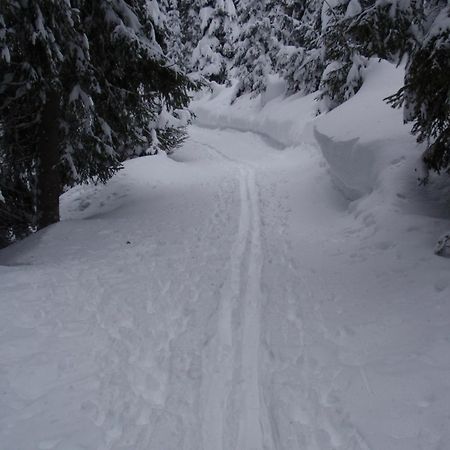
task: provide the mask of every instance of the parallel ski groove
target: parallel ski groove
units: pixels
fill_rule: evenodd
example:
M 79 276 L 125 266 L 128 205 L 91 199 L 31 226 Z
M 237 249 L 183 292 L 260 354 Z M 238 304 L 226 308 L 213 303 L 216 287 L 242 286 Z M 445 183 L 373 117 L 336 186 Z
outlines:
M 244 450 L 260 450 L 264 449 L 263 428 L 264 421 L 261 400 L 259 377 L 261 281 L 263 262 L 263 255 L 260 226 L 259 196 L 254 169 L 248 164 L 231 159 L 209 145 L 208 150 L 234 164 L 238 170 L 240 205 L 238 234 L 230 254 L 230 271 L 229 280 L 224 289 L 219 312 L 217 333 L 212 344 L 216 357 L 212 367 L 207 370 L 209 374 L 207 402 L 205 406 L 203 436 L 204 442 L 218 450 L 225 449 L 226 435 L 229 431 L 226 427 L 227 408 L 229 397 L 232 387 L 238 385 L 239 397 L 239 425 L 236 448 Z M 233 339 L 232 310 L 237 307 L 243 312 L 242 340 Z M 233 355 L 241 354 L 241 371 L 239 380 L 233 379 Z
M 248 249 L 248 265 L 246 269 L 246 287 L 241 300 L 243 304 L 244 316 L 242 343 L 242 397 L 243 405 L 237 447 L 248 450 L 258 450 L 263 448 L 263 442 L 261 424 L 261 411 L 259 387 L 260 306 L 261 290 L 262 253 L 259 217 L 258 194 L 254 171 L 250 168 L 245 168 L 244 172 L 245 186 L 245 197 L 248 204 L 249 224 Z
M 204 413 L 203 432 L 204 448 L 209 445 L 218 450 L 224 449 L 226 412 L 228 396 L 231 389 L 233 368 L 233 352 L 232 315 L 233 305 L 240 295 L 241 275 L 241 266 L 246 247 L 249 226 L 248 221 L 248 202 L 242 177 L 240 175 L 239 179 L 240 187 L 240 206 L 238 235 L 231 250 L 230 259 L 230 271 L 228 280 L 223 289 L 219 309 L 217 334 L 211 344 L 209 359 L 214 358 L 212 366 L 207 369 L 208 376 L 207 399 Z

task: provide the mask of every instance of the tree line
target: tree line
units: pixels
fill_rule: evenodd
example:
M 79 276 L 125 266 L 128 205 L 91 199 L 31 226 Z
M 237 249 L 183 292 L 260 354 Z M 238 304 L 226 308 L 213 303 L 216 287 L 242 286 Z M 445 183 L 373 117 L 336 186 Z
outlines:
M 405 120 L 413 123 L 412 130 L 425 145 L 424 162 L 438 172 L 449 172 L 450 39 L 450 7 L 446 0 L 0 0 L 0 247 L 59 220 L 59 196 L 66 188 L 89 181 L 105 182 L 120 169 L 126 159 L 163 151 L 170 152 L 182 142 L 190 115 L 187 110 L 190 92 L 205 84 L 238 81 L 235 97 L 248 93 L 256 95 L 266 90 L 268 75 L 277 73 L 286 80 L 287 94 L 316 92 L 319 110 L 326 113 L 356 94 L 363 82 L 364 70 L 370 58 L 378 57 L 396 64 L 406 62 L 405 87 L 387 99 L 394 107 L 403 107 Z

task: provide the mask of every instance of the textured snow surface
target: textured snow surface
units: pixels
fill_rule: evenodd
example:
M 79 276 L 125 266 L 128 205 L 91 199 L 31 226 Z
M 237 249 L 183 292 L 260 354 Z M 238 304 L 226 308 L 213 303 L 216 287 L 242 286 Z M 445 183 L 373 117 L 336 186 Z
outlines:
M 171 159 L 161 155 L 133 160 L 106 185 L 73 188 L 62 197 L 62 222 L 0 252 L 0 450 L 264 450 L 444 450 L 450 441 L 450 260 L 433 255 L 434 240 L 448 228 L 450 194 L 442 178 L 418 188 L 414 171 L 417 156 L 406 130 L 386 123 L 401 118 L 397 111 L 386 117 L 374 85 L 355 98 L 355 107 L 314 119 L 312 100 L 272 98 L 262 107 L 258 100 L 243 100 L 231 107 L 218 107 L 219 97 L 198 102 L 199 122 L 211 127 L 192 126 L 185 146 Z M 352 153 L 364 152 L 377 162 L 370 183 L 351 198 L 345 188 L 356 184 L 351 177 L 368 165 L 364 157 L 350 159 L 352 170 L 340 166 L 333 157 L 331 141 L 345 154 L 347 140 Z M 360 114 L 365 103 L 379 129 L 361 133 Z M 295 102 L 311 102 L 310 108 L 299 108 L 297 117 L 286 113 Z M 265 135 L 217 127 L 245 128 Z M 380 68 L 392 80 L 390 69 Z M 295 132 L 295 120 L 304 125 Z M 320 134 L 316 143 L 314 127 Z

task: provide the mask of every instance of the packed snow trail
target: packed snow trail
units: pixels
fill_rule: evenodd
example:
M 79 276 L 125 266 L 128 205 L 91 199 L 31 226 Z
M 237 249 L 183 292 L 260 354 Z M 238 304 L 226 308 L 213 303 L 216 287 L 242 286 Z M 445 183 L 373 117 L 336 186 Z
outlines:
M 241 299 L 244 304 L 242 340 L 242 395 L 243 403 L 242 407 L 237 448 L 243 448 L 251 450 L 263 449 L 262 426 L 264 422 L 260 402 L 259 364 L 260 342 L 260 324 L 261 318 L 260 313 L 262 265 L 263 260 L 260 231 L 259 200 L 254 171 L 250 169 L 242 170 L 241 181 L 241 213 L 245 212 L 244 218 L 248 223 L 247 269 L 244 273 L 245 292 Z M 247 207 L 247 211 L 242 209 Z
M 242 404 L 240 410 L 239 430 L 237 448 L 254 450 L 263 448 L 261 424 L 262 420 L 260 402 L 259 365 L 260 319 L 261 281 L 262 259 L 258 189 L 255 179 L 255 170 L 247 163 L 243 163 L 228 157 L 212 146 L 205 147 L 214 154 L 235 165 L 239 180 L 239 189 L 240 205 L 238 234 L 232 249 L 230 264 L 230 276 L 226 296 L 221 299 L 222 304 L 219 322 L 217 347 L 215 353 L 225 357 L 219 357 L 215 369 L 217 376 L 206 383 L 211 386 L 211 394 L 207 396 L 206 420 L 204 424 L 205 440 L 211 448 L 222 449 L 224 444 L 224 419 L 223 415 L 227 402 L 227 398 L 220 398 L 220 393 L 226 392 L 226 384 L 232 382 L 230 353 L 233 347 L 232 307 L 241 307 L 243 311 L 243 327 L 241 341 L 241 391 Z M 227 372 L 226 383 L 224 377 Z
M 443 450 L 449 441 L 450 381 L 448 280 L 438 271 L 423 275 L 405 247 L 380 238 L 375 217 L 369 213 L 356 219 L 348 213 L 348 203 L 333 186 L 318 150 L 308 145 L 284 149 L 257 134 L 190 127 L 190 138 L 171 160 L 163 155 L 133 160 L 105 186 L 82 186 L 71 190 L 62 197 L 63 221 L 0 253 L 0 450 Z M 433 264 L 432 256 L 420 264 Z

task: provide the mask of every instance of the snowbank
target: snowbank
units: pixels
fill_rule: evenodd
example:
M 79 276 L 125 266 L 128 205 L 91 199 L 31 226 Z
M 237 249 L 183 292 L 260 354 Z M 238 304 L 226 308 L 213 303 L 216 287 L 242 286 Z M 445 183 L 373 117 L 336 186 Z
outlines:
M 214 128 L 227 128 L 258 133 L 267 137 L 284 147 L 296 147 L 300 152 L 312 146 L 318 150 L 326 161 L 329 173 L 335 185 L 347 200 L 354 215 L 371 224 L 393 222 L 400 228 L 401 219 L 392 212 L 440 219 L 432 224 L 428 223 L 428 231 L 434 234 L 432 240 L 448 231 L 449 207 L 446 199 L 450 198 L 450 190 L 446 178 L 431 175 L 429 183 L 425 188 L 418 183 L 426 174 L 420 157 L 424 149 L 411 134 L 409 125 L 403 125 L 403 110 L 391 108 L 383 99 L 399 90 L 403 82 L 404 68 L 395 66 L 385 61 L 372 59 L 366 71 L 364 84 L 356 96 L 329 113 L 317 115 L 317 105 L 314 94 L 303 97 L 296 95 L 285 97 L 283 82 L 273 77 L 266 93 L 254 98 L 246 94 L 232 103 L 236 85 L 229 88 L 215 86 L 212 92 L 197 99 L 191 104 L 199 125 Z M 428 238 L 427 244 L 431 249 L 435 243 Z M 425 236 L 415 237 L 420 241 Z
M 319 146 L 328 164 L 334 181 L 348 199 L 353 200 L 373 191 L 380 177 L 381 172 L 404 157 L 405 150 L 411 158 L 411 148 L 415 151 L 415 160 L 419 158 L 421 150 L 417 146 L 408 126 L 403 125 L 402 112 L 391 108 L 382 100 L 402 87 L 404 70 L 384 61 L 372 60 L 367 70 L 365 83 L 359 93 L 347 102 L 329 113 L 316 116 L 317 107 L 314 94 L 303 97 L 299 95 L 284 97 L 284 85 L 278 78 L 272 78 L 266 93 L 255 98 L 248 94 L 232 103 L 235 87 L 227 88 L 216 85 L 212 93 L 193 102 L 192 109 L 196 115 L 198 124 L 215 128 L 230 128 L 242 131 L 252 131 L 266 136 L 284 146 L 297 146 L 303 143 L 312 143 Z
M 241 131 L 249 131 L 261 134 L 285 146 L 294 146 L 304 140 L 305 126 L 314 120 L 315 102 L 315 94 L 304 97 L 297 95 L 285 98 L 283 94 L 285 85 L 277 78 L 272 78 L 266 93 L 255 98 L 248 94 L 244 95 L 231 104 L 235 95 L 236 83 L 230 89 L 216 84 L 213 88 L 213 92 L 203 96 L 192 103 L 191 108 L 196 116 L 196 121 L 199 125 L 214 128 L 229 128 Z
M 431 252 L 433 241 L 448 229 L 450 188 L 447 178 L 427 173 L 421 158 L 425 145 L 418 144 L 410 131 L 410 125 L 403 125 L 403 115 L 401 110 L 391 108 L 383 99 L 395 92 L 403 85 L 403 69 L 382 61 L 372 60 L 367 70 L 364 85 L 356 96 L 331 112 L 315 119 L 313 123 L 313 135 L 329 167 L 329 172 L 335 184 L 350 202 L 350 209 L 356 217 L 373 225 L 382 239 L 387 242 L 404 241 L 413 246 L 420 242 L 429 246 Z M 423 231 L 407 238 L 399 233 L 411 223 L 418 220 L 423 223 Z M 430 180 L 427 186 L 420 185 L 426 176 Z
M 314 125 L 314 136 L 322 152 L 330 167 L 330 172 L 335 182 L 346 196 L 353 200 L 370 193 L 379 186 L 381 175 L 388 167 L 397 165 L 405 158 L 412 159 L 413 164 L 420 166 L 419 160 L 422 150 L 416 143 L 407 126 L 402 124 L 402 112 L 391 108 L 383 99 L 395 92 L 403 85 L 403 70 L 383 61 L 373 60 L 367 71 L 365 82 L 359 93 L 341 106 L 329 113 L 317 118 Z

